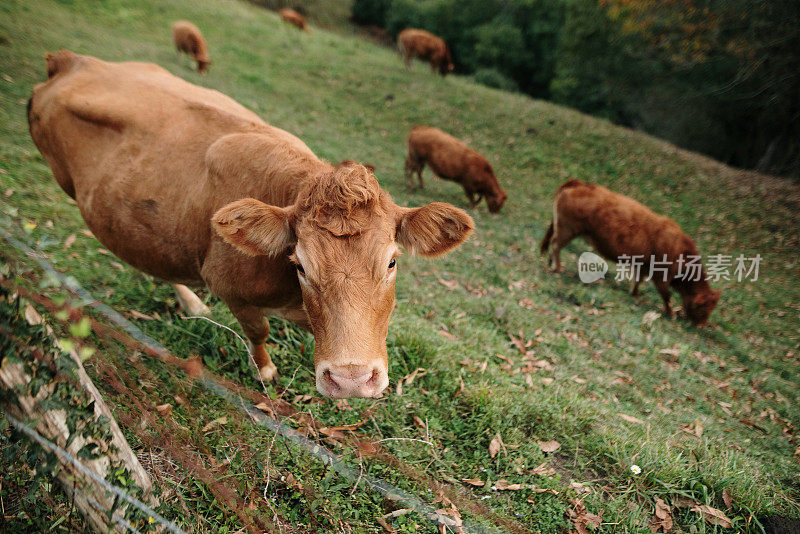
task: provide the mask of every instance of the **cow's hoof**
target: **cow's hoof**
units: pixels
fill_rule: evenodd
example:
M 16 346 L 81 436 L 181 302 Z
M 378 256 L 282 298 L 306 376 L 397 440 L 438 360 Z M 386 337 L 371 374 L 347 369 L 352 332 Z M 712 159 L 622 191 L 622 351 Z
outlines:
M 200 301 L 187 307 L 190 308 L 186 311 L 193 316 L 210 316 L 211 312 L 210 308 L 202 302 Z
M 273 364 L 263 366 L 259 369 L 259 373 L 261 378 L 266 381 L 277 381 L 279 376 L 277 367 Z

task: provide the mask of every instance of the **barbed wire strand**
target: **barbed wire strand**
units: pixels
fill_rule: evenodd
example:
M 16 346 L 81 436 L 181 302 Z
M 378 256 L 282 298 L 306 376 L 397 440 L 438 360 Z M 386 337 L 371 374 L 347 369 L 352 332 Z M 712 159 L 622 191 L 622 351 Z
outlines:
M 240 396 L 210 377 L 202 375 L 196 380 L 209 391 L 226 400 L 234 406 L 238 405 L 256 423 L 280 434 L 338 473 L 352 482 L 358 479 L 359 472 L 338 459 L 331 451 L 322 445 L 314 442 L 282 422 L 267 416 Z M 169 352 L 163 345 L 146 334 L 117 311 L 95 298 L 74 279 L 56 270 L 43 253 L 35 251 L 0 227 L 0 235 L 15 248 L 34 260 L 50 275 L 81 298 L 90 306 L 96 309 L 104 316 L 125 330 L 129 335 L 149 348 Z M 362 478 L 364 485 L 371 490 L 381 494 L 386 498 L 414 510 L 430 521 L 448 528 L 456 528 L 457 522 L 453 519 L 439 513 L 435 509 L 418 498 L 380 479 L 368 475 Z M 465 520 L 459 528 L 465 532 L 472 533 L 498 533 L 503 531 L 494 527 L 467 523 Z
M 108 491 L 116 495 L 132 506 L 147 514 L 149 518 L 160 523 L 175 534 L 187 534 L 179 527 L 156 512 L 146 504 L 131 496 L 121 489 L 111 484 L 86 467 L 70 453 L 41 435 L 34 429 L 10 415 L 6 410 L 0 410 L 10 423 L 44 448 L 58 455 L 70 463 L 82 473 L 101 485 Z

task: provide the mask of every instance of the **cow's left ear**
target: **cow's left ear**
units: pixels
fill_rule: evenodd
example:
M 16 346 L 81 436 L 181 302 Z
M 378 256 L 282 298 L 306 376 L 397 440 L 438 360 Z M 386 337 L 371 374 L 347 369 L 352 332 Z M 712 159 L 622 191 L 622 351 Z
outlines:
M 440 256 L 448 252 L 465 241 L 474 229 L 474 221 L 466 212 L 449 204 L 436 202 L 417 208 L 397 208 L 396 223 L 396 242 L 412 254 L 417 254 L 430 257 Z
M 296 243 L 296 237 L 291 224 L 292 215 L 291 208 L 283 208 L 272 206 L 251 198 L 245 198 L 229 204 L 223 207 L 212 216 L 212 225 L 219 235 L 227 242 L 246 254 L 253 256 L 263 255 L 278 256 Z

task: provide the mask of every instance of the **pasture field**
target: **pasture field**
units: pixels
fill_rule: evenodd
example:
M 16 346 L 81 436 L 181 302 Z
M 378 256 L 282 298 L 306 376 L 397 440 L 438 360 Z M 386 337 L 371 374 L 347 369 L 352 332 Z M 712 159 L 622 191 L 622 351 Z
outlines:
M 0 9 L 0 228 L 41 250 L 53 264 L 182 358 L 199 355 L 208 369 L 256 393 L 262 391 L 241 345 L 232 334 L 206 321 L 183 320 L 170 287 L 117 262 L 86 230 L 77 208 L 59 188 L 26 131 L 25 105 L 34 84 L 46 79 L 43 53 L 63 48 L 113 61 L 153 61 L 188 81 L 218 90 L 304 140 L 321 158 L 371 163 L 382 186 L 403 206 L 442 201 L 468 207 L 459 185 L 426 177 L 424 190 L 407 191 L 403 175 L 406 135 L 413 124 L 431 124 L 461 138 L 488 157 L 510 198 L 499 215 L 489 215 L 484 203 L 471 212 L 477 226 L 474 237 L 450 255 L 435 261 L 402 256 L 398 262 L 397 303 L 388 335 L 390 387 L 381 399 L 335 402 L 317 397 L 313 381 L 313 337 L 288 323 L 272 320 L 271 342 L 281 377 L 264 395 L 291 403 L 296 412 L 283 421 L 306 430 L 361 472 L 381 478 L 441 509 L 456 508 L 465 522 L 516 532 L 585 531 L 589 513 L 600 515 L 602 532 L 649 532 L 658 500 L 665 501 L 676 532 L 724 531 L 696 510 L 705 505 L 722 511 L 737 531 L 770 529 L 776 517 L 800 519 L 800 283 L 800 187 L 796 182 L 735 170 L 641 134 L 551 104 L 482 87 L 463 77 L 434 77 L 421 62 L 409 73 L 393 51 L 313 26 L 310 36 L 282 23 L 276 14 L 242 1 L 182 0 L 3 0 Z M 378 495 L 339 476 L 191 381 L 186 374 L 94 332 L 79 341 L 98 349 L 85 364 L 162 493 L 162 514 L 191 532 L 252 532 L 258 528 L 287 532 L 376 532 L 384 529 L 377 519 L 397 508 Z M 613 276 L 590 286 L 578 281 L 576 259 L 589 246 L 576 240 L 562 254 L 566 273 L 554 276 L 538 252 L 556 187 L 568 178 L 601 183 L 676 219 L 704 254 L 763 256 L 758 280 L 712 282 L 724 291 L 707 329 L 695 329 L 684 320 L 655 317 L 662 303 L 651 284 L 635 299 Z M 12 432 L 1 425 L 0 496 L 8 532 L 75 531 L 82 522 L 58 488 L 34 478 Z M 0 265 L 5 281 L 58 303 L 78 305 L 30 260 L 2 241 Z M 181 17 L 195 22 L 205 33 L 214 63 L 202 77 L 172 47 L 169 25 Z M 437 531 L 434 525 L 414 512 L 386 518 L 389 527 L 402 532 Z M 62 337 L 70 337 L 69 316 L 36 306 Z M 218 323 L 239 328 L 222 302 L 202 292 Z M 171 413 L 154 409 L 171 403 Z

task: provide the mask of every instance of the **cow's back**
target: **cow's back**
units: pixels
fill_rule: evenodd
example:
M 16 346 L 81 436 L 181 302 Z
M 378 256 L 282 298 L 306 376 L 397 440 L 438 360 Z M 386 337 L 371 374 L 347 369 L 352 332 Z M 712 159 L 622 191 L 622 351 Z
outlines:
M 411 131 L 408 143 L 410 152 L 425 160 L 435 173 L 444 178 L 454 179 L 464 174 L 467 165 L 476 158 L 484 159 L 480 155 L 459 140 L 442 131 L 435 128 L 424 126 L 414 126 Z
M 444 45 L 444 41 L 432 34 L 424 30 L 410 28 L 404 30 L 398 34 L 398 41 L 403 49 L 419 57 L 426 59 L 433 55 L 437 54 Z
M 200 282 L 200 264 L 210 241 L 210 217 L 223 203 L 256 194 L 251 183 L 259 177 L 245 175 L 240 157 L 225 164 L 217 175 L 209 175 L 211 146 L 235 135 L 253 134 L 271 148 L 285 143 L 314 160 L 315 156 L 298 138 L 265 124 L 259 117 L 221 93 L 189 84 L 155 65 L 140 63 L 109 63 L 63 51 L 48 57 L 48 81 L 35 87 L 29 118 L 32 138 L 53 170 L 58 183 L 75 199 L 88 226 L 103 244 L 122 259 L 145 272 L 173 281 Z
M 571 229 L 571 234 L 585 236 L 604 257 L 614 260 L 623 255 L 641 255 L 649 260 L 651 256 L 666 253 L 671 255 L 672 251 L 664 248 L 673 248 L 669 244 L 685 238 L 691 241 L 674 221 L 658 214 L 631 198 L 611 191 L 604 187 L 594 184 L 585 184 L 575 180 L 565 183 L 559 190 L 556 196 L 555 207 L 559 226 L 566 225 Z

